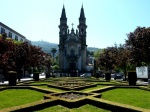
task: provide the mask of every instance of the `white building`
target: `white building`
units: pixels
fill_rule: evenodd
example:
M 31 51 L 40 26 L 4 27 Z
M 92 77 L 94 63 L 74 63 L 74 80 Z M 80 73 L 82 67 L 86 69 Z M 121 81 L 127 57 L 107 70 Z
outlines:
M 7 37 L 11 38 L 17 41 L 19 41 L 31 43 L 31 41 L 30 41 L 24 36 L 17 32 L 11 28 L 0 22 L 0 34 L 6 33 L 7 35 Z

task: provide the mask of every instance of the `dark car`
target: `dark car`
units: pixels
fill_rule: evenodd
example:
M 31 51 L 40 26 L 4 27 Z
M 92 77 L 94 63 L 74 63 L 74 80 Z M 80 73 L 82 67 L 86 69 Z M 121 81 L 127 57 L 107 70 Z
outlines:
M 0 82 L 4 83 L 5 78 L 4 77 L 4 76 L 0 74 Z
M 117 79 L 123 79 L 124 75 L 123 73 L 115 73 L 114 77 L 115 81 Z

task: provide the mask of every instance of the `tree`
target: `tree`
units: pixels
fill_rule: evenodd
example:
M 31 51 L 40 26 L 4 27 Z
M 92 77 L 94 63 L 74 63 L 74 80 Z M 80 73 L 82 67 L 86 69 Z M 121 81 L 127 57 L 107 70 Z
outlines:
M 32 68 L 33 66 L 33 72 L 35 72 L 35 67 L 37 67 L 39 71 L 39 68 L 42 62 L 43 60 L 43 56 L 46 54 L 40 49 L 42 48 L 38 47 L 30 45 L 29 58 L 29 63 Z
M 53 63 L 54 61 L 54 56 L 57 51 L 56 48 L 53 48 L 52 47 L 51 52 L 53 56 Z
M 51 65 L 52 67 L 51 59 L 51 55 L 46 54 L 44 57 L 45 58 L 44 61 L 45 59 L 44 64 L 46 66 L 47 70 L 46 71 L 46 75 L 49 75 L 51 71 Z
M 13 53 L 15 46 L 12 39 L 8 39 L 7 41 L 6 36 L 5 34 L 2 34 L 0 40 L 0 69 L 2 69 L 4 74 L 5 78 L 7 78 L 6 75 L 7 71 L 12 70 L 15 68 L 15 64 L 13 58 L 14 60 L 14 53 Z
M 143 27 L 138 27 L 133 31 L 135 32 L 131 32 L 126 36 L 128 36 L 128 40 L 126 40 L 126 45 L 130 48 L 131 52 L 131 57 L 132 55 L 131 59 L 132 59 L 131 61 L 132 63 L 138 65 L 136 66 L 141 66 L 141 65 L 143 62 L 147 64 L 148 66 L 150 63 L 150 52 L 149 54 L 150 50 L 150 27 L 147 28 Z
M 130 56 L 130 50 L 125 46 L 127 45 L 121 45 L 120 43 L 120 45 L 117 49 L 116 63 L 116 65 L 117 67 L 122 69 L 125 75 L 125 81 L 126 79 L 127 71 L 127 67 L 129 62 Z
M 26 42 L 22 42 L 24 43 L 20 43 L 16 44 L 16 46 L 14 52 L 14 61 L 16 65 L 16 72 L 17 70 L 19 80 L 20 80 L 21 72 L 22 74 L 22 69 L 27 66 L 28 66 L 29 62 L 28 64 L 29 60 L 29 56 L 28 58 L 30 49 L 29 46 L 30 45 Z
M 104 49 L 100 49 L 96 51 L 93 53 L 93 55 L 95 58 L 96 60 L 98 58 L 100 54 L 104 52 Z
M 22 68 L 27 67 L 37 67 L 39 69 L 41 66 L 42 63 L 42 66 L 44 62 L 43 57 L 45 54 L 41 49 L 41 48 L 34 46 L 30 45 L 29 43 L 25 42 L 16 41 L 10 38 L 6 38 L 7 35 L 3 34 L 1 35 L 0 36 L 0 69 L 2 69 L 4 73 L 5 76 L 8 71 L 17 71 L 17 72 L 20 78 L 20 76 Z M 7 78 L 6 75 L 5 78 Z
M 112 70 L 114 67 L 116 63 L 117 49 L 114 47 L 109 47 L 105 49 L 104 48 L 104 52 L 100 54 L 97 60 L 98 65 L 101 66 L 105 67 L 106 72 L 108 70 Z

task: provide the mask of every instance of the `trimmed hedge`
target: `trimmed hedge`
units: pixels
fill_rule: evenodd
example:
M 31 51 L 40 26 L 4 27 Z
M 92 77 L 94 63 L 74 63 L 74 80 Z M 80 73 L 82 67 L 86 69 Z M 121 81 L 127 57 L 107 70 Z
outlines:
M 121 104 L 113 102 L 110 102 L 105 100 L 89 97 L 91 98 L 88 98 L 76 101 L 77 102 L 69 101 L 65 100 L 57 99 L 50 101 L 52 100 L 45 100 L 45 102 L 41 101 L 41 103 L 36 103 L 29 106 L 24 106 L 17 109 L 10 110 L 13 112 L 32 111 L 42 110 L 42 109 L 57 105 L 61 105 L 68 108 L 72 109 L 73 108 L 77 108 L 86 104 L 89 104 L 97 107 L 100 108 L 116 112 L 139 112 L 143 111 L 147 112 L 149 111 L 148 109 L 144 109 L 135 107 L 129 105 Z

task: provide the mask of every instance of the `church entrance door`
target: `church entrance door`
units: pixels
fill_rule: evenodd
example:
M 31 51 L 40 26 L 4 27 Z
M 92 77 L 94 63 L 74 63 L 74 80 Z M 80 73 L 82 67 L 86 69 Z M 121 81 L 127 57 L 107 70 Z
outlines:
M 70 63 L 70 71 L 71 77 L 76 77 L 77 75 L 76 70 L 75 63 Z

